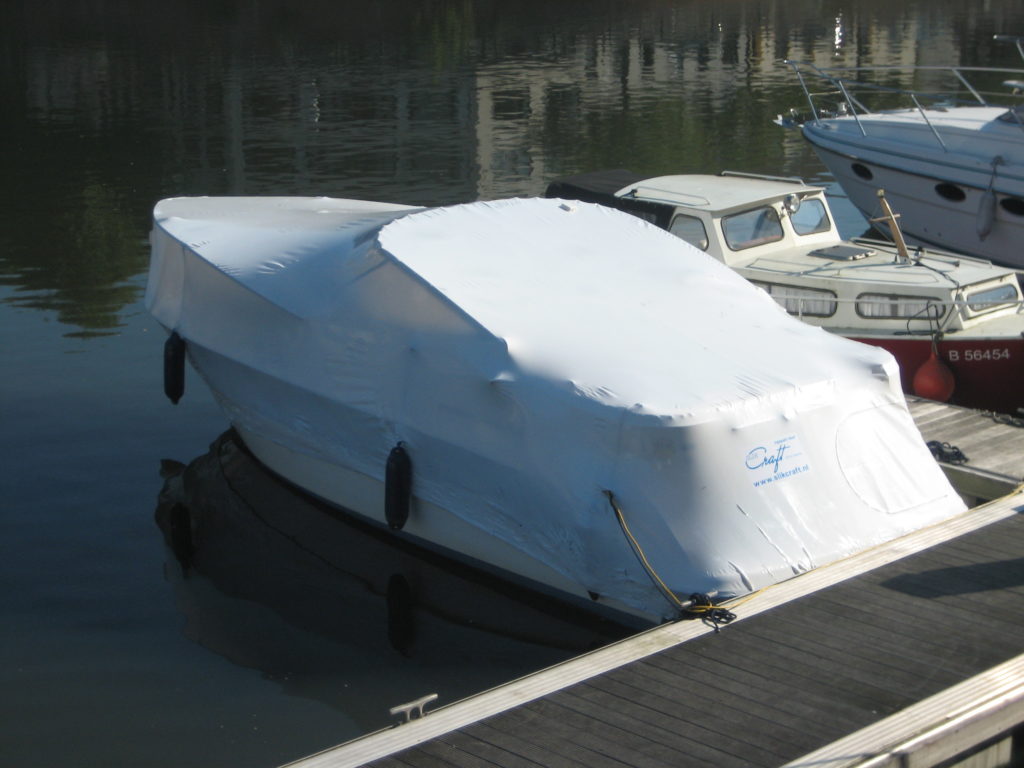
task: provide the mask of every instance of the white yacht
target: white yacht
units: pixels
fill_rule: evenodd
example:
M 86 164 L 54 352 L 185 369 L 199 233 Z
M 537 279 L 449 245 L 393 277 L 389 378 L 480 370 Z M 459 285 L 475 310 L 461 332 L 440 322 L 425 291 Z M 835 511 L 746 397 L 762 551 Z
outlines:
M 984 258 L 1019 269 L 1024 267 L 1024 97 L 1024 69 L 1000 69 L 985 67 L 871 67 L 822 69 L 805 62 L 789 61 L 802 83 L 811 113 L 804 119 L 779 116 L 782 124 L 801 124 L 801 131 L 856 206 L 869 218 L 878 215 L 877 189 L 884 188 L 893 207 L 900 212 L 903 231 L 915 241 Z M 886 84 L 896 80 L 930 85 L 929 89 L 898 89 Z M 1024 56 L 1021 38 L 1011 38 Z

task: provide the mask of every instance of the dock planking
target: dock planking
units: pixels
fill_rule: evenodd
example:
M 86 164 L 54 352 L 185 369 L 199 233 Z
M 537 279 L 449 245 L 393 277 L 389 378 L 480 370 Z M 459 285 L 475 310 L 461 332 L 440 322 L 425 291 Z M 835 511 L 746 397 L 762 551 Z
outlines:
M 849 563 L 821 568 L 767 590 L 735 608 L 738 620 L 716 632 L 691 621 L 667 625 L 514 683 L 428 714 L 421 720 L 369 736 L 293 764 L 297 768 L 338 768 L 363 764 L 377 768 L 564 768 L 579 766 L 655 768 L 662 766 L 780 766 L 822 753 L 862 732 L 893 733 L 889 721 L 1024 654 L 1024 494 L 1018 491 L 955 520 L 850 559 Z M 953 443 L 967 454 L 987 484 L 983 489 L 1017 488 L 1024 477 L 1024 429 L 972 411 L 912 399 L 911 406 L 925 439 Z M 974 444 L 978 433 L 1000 442 L 996 450 Z
M 1011 492 L 1024 482 L 1024 417 L 1010 417 L 907 396 L 907 401 L 911 415 L 926 442 L 935 440 L 958 448 L 968 458 L 965 464 L 940 463 L 953 485 L 965 496 L 982 500 L 991 500 Z
M 496 766 L 542 766 L 597 765 L 611 760 L 615 766 L 715 765 L 777 766 L 819 748 L 1024 652 L 1024 570 L 1020 558 L 964 561 L 962 541 L 955 540 L 838 585 L 789 603 L 740 623 L 610 671 L 514 711 L 459 730 L 448 743 L 474 746 L 474 753 Z M 999 559 L 1007 546 L 1024 553 L 1024 516 L 1018 515 L 963 537 L 975 553 L 994 545 Z M 631 740 L 578 738 L 608 728 L 631 735 Z M 832 623 L 830 614 L 853 610 L 857 620 Z M 418 765 L 417 747 L 398 756 L 404 765 Z M 443 766 L 464 766 L 454 751 Z M 553 707 L 575 713 L 575 724 L 565 722 L 565 715 Z M 981 568 L 989 574 L 985 580 L 973 577 Z M 595 748 L 604 759 L 600 763 L 590 754 Z M 564 754 L 568 736 L 573 747 Z

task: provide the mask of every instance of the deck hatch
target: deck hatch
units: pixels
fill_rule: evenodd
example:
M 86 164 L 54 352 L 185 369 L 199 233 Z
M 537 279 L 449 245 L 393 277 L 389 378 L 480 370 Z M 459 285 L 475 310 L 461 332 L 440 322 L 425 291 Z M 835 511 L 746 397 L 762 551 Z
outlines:
M 844 244 L 840 244 L 812 250 L 809 254 L 837 261 L 853 261 L 863 259 L 876 253 L 875 250 L 858 246 Z

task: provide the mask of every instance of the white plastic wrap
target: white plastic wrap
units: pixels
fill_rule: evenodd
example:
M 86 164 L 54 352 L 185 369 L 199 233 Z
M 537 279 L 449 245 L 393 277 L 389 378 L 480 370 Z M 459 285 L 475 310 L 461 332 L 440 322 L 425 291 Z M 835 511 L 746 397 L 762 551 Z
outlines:
M 603 490 L 613 490 L 630 528 L 660 577 L 679 595 L 710 591 L 741 595 L 964 510 L 909 418 L 890 355 L 790 319 L 768 296 L 690 245 L 634 217 L 594 205 L 539 199 L 498 201 L 427 210 L 322 198 L 199 198 L 162 201 L 156 208 L 148 305 L 162 324 L 187 339 L 192 359 L 249 445 L 271 468 L 322 497 L 382 522 L 381 486 L 388 452 L 401 440 L 413 459 L 415 503 L 405 533 L 523 577 L 653 618 L 671 613 L 624 537 Z

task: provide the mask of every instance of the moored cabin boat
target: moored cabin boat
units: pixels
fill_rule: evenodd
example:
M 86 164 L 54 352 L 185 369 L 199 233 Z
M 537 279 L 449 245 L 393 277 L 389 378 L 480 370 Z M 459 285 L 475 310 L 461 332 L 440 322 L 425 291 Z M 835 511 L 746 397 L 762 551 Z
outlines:
M 622 169 L 582 174 L 552 181 L 547 196 L 585 200 L 614 207 L 645 219 L 683 239 L 728 266 L 774 297 L 785 309 L 806 322 L 890 351 L 899 361 L 905 391 L 928 398 L 1013 415 L 1024 405 L 1024 305 L 1016 272 L 981 259 L 917 248 L 902 251 L 893 243 L 861 238 L 846 242 L 840 236 L 823 189 L 796 179 L 736 173 L 671 175 L 649 178 Z

